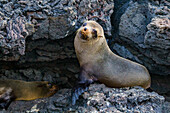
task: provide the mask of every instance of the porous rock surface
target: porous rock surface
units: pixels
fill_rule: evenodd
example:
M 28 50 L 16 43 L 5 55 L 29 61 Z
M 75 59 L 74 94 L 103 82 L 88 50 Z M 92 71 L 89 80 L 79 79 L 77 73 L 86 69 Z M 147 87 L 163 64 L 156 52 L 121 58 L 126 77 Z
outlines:
M 1 0 L 0 3 L 0 48 L 0 60 L 9 61 L 18 61 L 20 58 L 20 56 L 25 54 L 25 41 L 27 37 L 33 40 L 42 39 L 46 39 L 55 40 L 64 38 L 74 33 L 78 28 L 84 21 L 89 19 L 99 21 L 103 26 L 106 34 L 111 35 L 111 30 L 110 17 L 113 12 L 114 5 L 113 0 L 106 0 L 108 1 L 102 0 L 101 1 L 95 0 L 54 0 L 22 0 L 24 1 L 11 0 L 7 1 Z
M 141 112 L 146 113 L 146 112 L 151 113 L 161 113 L 162 111 L 162 106 L 164 102 L 164 97 L 157 94 L 158 93 L 152 92 L 148 92 L 142 88 L 141 87 L 123 88 L 109 88 L 102 84 L 94 84 L 89 87 L 88 91 L 83 94 L 74 106 L 70 105 L 71 94 L 71 90 L 69 89 L 62 89 L 55 94 L 54 96 L 47 98 L 43 99 L 39 99 L 32 101 L 25 102 L 23 101 L 17 101 L 12 103 L 7 111 L 3 111 L 4 113 L 13 112 L 74 112 L 85 113 L 92 112 L 96 113 L 100 112 L 119 113 L 123 113 L 125 112 L 132 113 L 136 112 L 137 113 Z
M 2 36 L 4 35 L 0 34 L 0 42 L 1 52 L 0 56 L 2 59 L 3 60 L 9 61 L 18 60 L 19 58 L 18 54 L 19 55 L 24 55 L 25 53 L 25 39 L 28 34 L 28 33 L 25 27 L 25 19 L 22 17 L 16 17 L 18 18 L 14 18 L 9 21 L 8 22 L 6 28 L 7 33 L 6 34 L 4 33 L 6 36 Z M 13 56 L 10 55 L 9 57 L 5 55 L 10 54 L 15 55 Z M 5 23 L 3 23 L 4 20 L 2 22 L 4 25 Z M 2 32 L 0 31 L 2 34 L 3 32 L 2 30 Z M 3 26 L 2 27 L 3 29 Z

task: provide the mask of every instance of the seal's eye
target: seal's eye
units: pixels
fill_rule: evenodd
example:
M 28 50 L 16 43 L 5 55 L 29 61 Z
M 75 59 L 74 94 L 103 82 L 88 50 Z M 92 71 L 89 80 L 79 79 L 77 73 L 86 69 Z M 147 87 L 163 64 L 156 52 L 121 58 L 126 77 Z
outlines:
M 87 24 L 88 23 L 84 23 L 83 26 L 86 26 Z
M 97 30 L 93 29 L 92 32 L 94 38 L 97 38 Z
M 50 83 L 48 83 L 49 88 L 53 87 L 52 86 L 52 84 Z

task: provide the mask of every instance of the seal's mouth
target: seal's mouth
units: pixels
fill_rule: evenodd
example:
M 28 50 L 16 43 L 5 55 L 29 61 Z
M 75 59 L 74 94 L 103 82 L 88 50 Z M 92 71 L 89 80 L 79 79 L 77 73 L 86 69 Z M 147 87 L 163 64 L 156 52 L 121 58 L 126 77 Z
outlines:
M 88 37 L 84 32 L 80 31 L 80 38 L 84 40 L 87 40 L 88 38 Z

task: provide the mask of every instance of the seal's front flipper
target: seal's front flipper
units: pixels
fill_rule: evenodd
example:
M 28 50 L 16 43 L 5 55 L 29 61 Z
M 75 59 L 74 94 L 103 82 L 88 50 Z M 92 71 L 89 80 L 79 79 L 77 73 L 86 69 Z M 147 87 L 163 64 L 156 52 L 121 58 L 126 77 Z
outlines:
M 7 110 L 7 109 L 13 100 L 13 99 L 6 97 L 9 99 L 4 99 L 0 98 L 0 109 L 4 109 Z
M 95 79 L 86 72 L 87 71 L 82 70 L 80 73 L 79 77 L 79 81 L 73 89 L 72 92 L 72 105 L 75 105 L 76 104 L 76 100 L 78 100 L 79 96 L 86 91 L 87 91 L 88 88 L 90 84 L 94 82 Z
M 89 87 L 90 83 L 86 82 L 87 83 L 81 83 L 77 84 L 77 85 L 72 91 L 72 105 L 75 105 L 76 104 L 76 100 L 78 100 L 80 95 L 86 91 L 87 91 L 88 87 Z
M 7 88 L 9 89 L 1 90 L 0 91 L 0 109 L 4 109 L 7 110 L 7 109 L 11 103 L 11 102 L 15 100 L 15 97 L 11 88 Z

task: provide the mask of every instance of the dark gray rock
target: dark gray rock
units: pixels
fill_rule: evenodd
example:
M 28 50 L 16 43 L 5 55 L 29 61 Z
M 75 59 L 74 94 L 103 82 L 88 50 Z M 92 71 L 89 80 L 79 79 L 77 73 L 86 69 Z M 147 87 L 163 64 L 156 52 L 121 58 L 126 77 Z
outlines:
M 165 113 L 169 113 L 170 111 L 170 102 L 165 102 L 163 105 L 163 107 L 162 112 Z
M 5 28 L 7 25 L 7 20 L 0 20 L 0 30 Z
M 156 63 L 156 64 L 161 65 L 170 66 L 170 52 L 169 54 L 170 50 L 170 19 L 166 18 L 159 18 L 155 17 L 157 18 L 153 18 L 150 24 L 149 23 L 147 27 L 148 29 L 148 30 L 145 36 L 145 43 L 147 48 L 151 50 L 150 54 L 146 54 L 147 56 L 152 58 Z M 165 71 L 164 73 L 170 74 L 170 70 L 166 69 L 168 70 L 163 70 Z
M 54 40 L 64 38 L 73 33 L 74 31 L 75 33 L 75 28 L 72 26 L 70 26 L 70 22 L 68 20 L 69 17 L 66 15 L 59 15 L 61 16 L 53 17 L 49 17 L 42 23 L 41 24 L 39 29 L 38 27 L 38 31 L 34 34 L 32 39 L 34 40 L 44 38 Z
M 109 41 L 112 42 L 111 49 L 116 53 L 124 57 L 132 60 L 144 65 L 149 69 L 150 73 L 162 75 L 170 75 L 170 69 L 169 71 L 170 61 L 170 51 L 169 47 L 170 41 L 169 37 L 170 35 L 169 29 L 170 23 L 170 18 L 169 20 L 170 15 L 169 2 L 165 0 L 159 3 L 159 1 L 149 1 L 137 0 L 139 1 L 132 0 L 128 0 L 130 1 L 126 1 L 123 5 L 120 5 L 120 1 L 116 3 L 121 6 L 121 8 L 117 8 L 114 13 L 114 15 L 112 23 L 116 23 L 118 24 L 113 24 L 113 28 L 115 29 L 113 32 L 113 39 Z
M 164 97 L 157 94 L 158 93 L 152 92 L 148 92 L 142 88 L 141 87 L 125 88 L 119 88 L 121 89 L 115 88 L 107 88 L 105 85 L 101 84 L 94 84 L 90 86 L 88 91 L 83 94 L 77 102 L 76 105 L 72 106 L 70 104 L 71 94 L 71 90 L 69 89 L 62 89 L 57 92 L 54 96 L 48 98 L 33 100 L 35 101 L 17 101 L 12 103 L 7 111 L 3 111 L 4 113 L 11 112 L 79 112 L 83 113 L 92 112 L 126 112 L 130 113 L 137 112 L 146 112 L 150 113 L 151 112 L 156 113 L 160 113 L 162 112 L 162 108 L 164 101 Z

